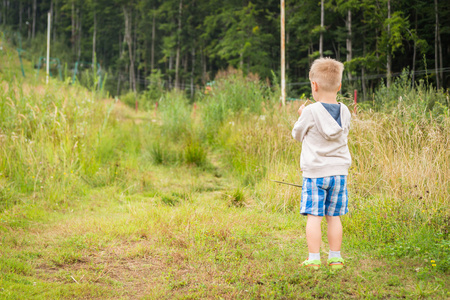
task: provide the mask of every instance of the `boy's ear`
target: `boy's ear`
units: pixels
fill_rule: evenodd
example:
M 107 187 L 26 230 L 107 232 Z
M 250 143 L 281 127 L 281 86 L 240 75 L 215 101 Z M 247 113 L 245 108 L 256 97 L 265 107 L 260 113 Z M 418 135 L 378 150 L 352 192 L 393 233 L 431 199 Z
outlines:
M 317 82 L 313 81 L 312 80 L 313 90 L 313 91 L 317 92 L 318 90 L 318 86 Z
M 340 91 L 341 90 L 342 82 L 339 86 L 337 91 Z

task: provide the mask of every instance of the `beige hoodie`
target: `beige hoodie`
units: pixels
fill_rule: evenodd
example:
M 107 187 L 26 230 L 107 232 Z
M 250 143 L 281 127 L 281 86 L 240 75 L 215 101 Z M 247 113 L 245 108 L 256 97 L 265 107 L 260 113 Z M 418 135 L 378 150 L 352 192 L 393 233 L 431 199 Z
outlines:
M 351 164 L 351 158 L 347 143 L 347 139 L 350 127 L 350 123 L 351 115 L 347 107 L 342 102 L 340 105 L 341 127 L 321 103 L 317 102 L 304 108 L 301 115 L 295 124 L 292 133 L 293 137 L 298 141 L 302 142 L 302 149 L 300 163 L 304 178 L 316 178 L 339 175 L 348 175 L 348 170 Z

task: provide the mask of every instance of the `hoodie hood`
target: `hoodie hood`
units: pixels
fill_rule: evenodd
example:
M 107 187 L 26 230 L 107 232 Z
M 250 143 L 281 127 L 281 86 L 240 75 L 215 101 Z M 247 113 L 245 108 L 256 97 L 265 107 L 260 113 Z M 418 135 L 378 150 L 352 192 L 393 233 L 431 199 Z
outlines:
M 310 105 L 311 111 L 317 129 L 324 139 L 329 140 L 333 140 L 337 139 L 348 132 L 348 128 L 346 128 L 344 124 L 348 124 L 349 114 L 350 114 L 346 106 L 340 103 L 340 113 L 342 128 L 327 110 L 320 102 Z

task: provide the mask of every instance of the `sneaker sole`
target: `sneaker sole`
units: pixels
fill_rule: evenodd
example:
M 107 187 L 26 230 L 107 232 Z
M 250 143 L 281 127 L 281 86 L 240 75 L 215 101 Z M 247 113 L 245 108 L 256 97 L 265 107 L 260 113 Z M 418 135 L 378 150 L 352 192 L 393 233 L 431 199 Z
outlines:
M 330 268 L 334 270 L 341 269 L 344 267 L 344 264 L 330 264 L 330 266 L 329 264 Z
M 311 268 L 315 270 L 318 270 L 320 267 L 320 265 L 303 265 L 303 267 L 307 268 Z

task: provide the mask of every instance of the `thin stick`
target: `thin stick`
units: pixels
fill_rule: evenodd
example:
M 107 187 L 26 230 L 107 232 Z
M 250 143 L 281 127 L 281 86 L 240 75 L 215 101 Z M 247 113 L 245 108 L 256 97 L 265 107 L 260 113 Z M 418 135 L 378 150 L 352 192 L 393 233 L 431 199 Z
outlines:
M 74 282 L 76 282 L 78 284 L 80 283 L 72 276 L 70 276 Z
M 292 186 L 299 187 L 300 187 L 301 189 L 302 185 L 292 184 L 294 183 L 289 183 L 281 181 L 274 180 L 270 180 L 270 181 L 278 183 Z

